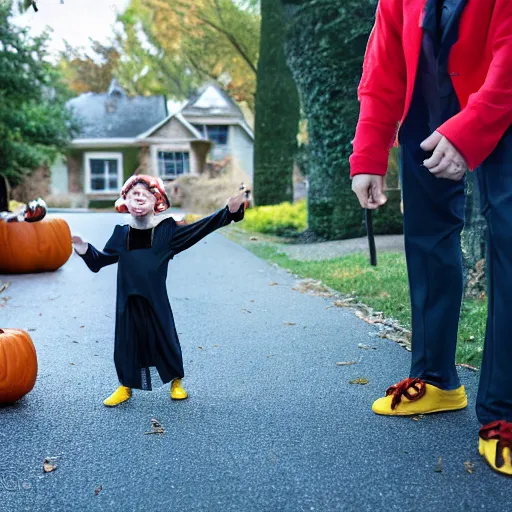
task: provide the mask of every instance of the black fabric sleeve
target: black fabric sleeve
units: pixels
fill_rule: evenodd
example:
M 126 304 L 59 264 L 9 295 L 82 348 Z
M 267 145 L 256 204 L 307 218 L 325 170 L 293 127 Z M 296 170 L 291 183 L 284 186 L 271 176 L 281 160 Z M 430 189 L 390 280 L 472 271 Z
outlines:
M 242 220 L 244 216 L 244 205 L 242 204 L 237 212 L 233 213 L 230 212 L 228 206 L 207 217 L 189 225 L 181 226 L 176 226 L 170 241 L 170 248 L 173 254 L 177 254 L 189 248 L 214 231 L 229 224 L 233 221 L 238 222 Z
M 88 244 L 88 248 L 85 254 L 80 255 L 90 270 L 96 273 L 103 267 L 116 263 L 119 258 L 117 251 L 115 249 L 115 243 L 117 226 L 114 233 L 103 249 L 103 251 L 100 251 L 90 244 Z

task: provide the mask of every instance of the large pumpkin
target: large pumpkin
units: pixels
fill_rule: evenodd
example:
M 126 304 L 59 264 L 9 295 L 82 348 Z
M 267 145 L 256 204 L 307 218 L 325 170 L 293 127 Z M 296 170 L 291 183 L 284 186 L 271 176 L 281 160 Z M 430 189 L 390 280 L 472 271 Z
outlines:
M 57 270 L 68 260 L 72 252 L 72 244 L 69 226 L 62 218 L 52 218 L 33 223 L 23 222 L 0 222 L 0 274 L 29 273 Z
M 34 345 L 28 333 L 24 331 L 16 329 L 0 329 L 0 403 L 12 403 L 18 400 L 32 390 L 36 381 L 37 373 L 37 358 Z

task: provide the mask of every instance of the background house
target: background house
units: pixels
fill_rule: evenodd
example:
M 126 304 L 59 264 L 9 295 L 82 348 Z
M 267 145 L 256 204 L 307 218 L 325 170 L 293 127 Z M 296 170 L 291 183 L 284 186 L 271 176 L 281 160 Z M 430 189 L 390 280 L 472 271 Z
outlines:
M 168 115 L 165 96 L 139 97 L 129 97 L 114 79 L 108 91 L 102 94 L 86 93 L 68 102 L 81 126 L 78 136 L 73 140 L 65 157 L 55 162 L 51 170 L 51 204 L 68 204 L 73 207 L 99 206 L 115 200 L 124 181 L 136 172 L 160 176 L 165 182 L 171 182 L 180 176 L 201 174 L 205 168 L 207 160 L 221 160 L 227 157 L 246 175 L 248 184 L 252 182 L 253 166 L 253 133 L 247 124 L 241 111 L 232 99 L 214 84 L 207 85 L 185 104 L 179 112 Z
M 210 156 L 212 160 L 220 161 L 226 157 L 230 157 L 234 165 L 239 169 L 245 172 L 248 181 L 252 183 L 253 175 L 254 134 L 237 104 L 231 99 L 229 95 L 215 84 L 211 83 L 205 86 L 185 104 L 181 111 L 182 116 L 201 133 L 201 135 L 214 143 Z

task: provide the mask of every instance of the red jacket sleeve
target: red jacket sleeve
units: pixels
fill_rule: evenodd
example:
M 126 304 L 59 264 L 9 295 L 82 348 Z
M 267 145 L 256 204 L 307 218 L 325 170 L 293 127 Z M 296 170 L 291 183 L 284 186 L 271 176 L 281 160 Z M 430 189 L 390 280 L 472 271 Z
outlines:
M 350 175 L 365 174 L 385 175 L 387 171 L 389 151 L 395 139 L 399 122 L 403 114 L 406 92 L 406 66 L 402 43 L 403 7 L 403 0 L 379 0 L 375 24 L 370 36 L 364 60 L 362 77 L 358 89 L 360 108 L 359 118 L 353 143 L 353 152 L 350 158 Z
M 491 26 L 495 25 L 495 30 L 491 33 L 493 49 L 493 56 L 485 82 L 477 92 L 471 95 L 465 108 L 458 114 L 442 125 L 438 130 L 443 135 L 453 144 L 464 157 L 469 168 L 473 170 L 481 164 L 493 151 L 506 131 L 512 124 L 512 0 L 496 0 Z

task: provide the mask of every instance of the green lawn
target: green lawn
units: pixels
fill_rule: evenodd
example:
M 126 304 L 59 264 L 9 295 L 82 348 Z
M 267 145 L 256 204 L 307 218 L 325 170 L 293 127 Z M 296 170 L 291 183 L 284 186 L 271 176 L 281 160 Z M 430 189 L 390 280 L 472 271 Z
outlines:
M 311 278 L 322 281 L 327 286 L 343 294 L 350 295 L 375 310 L 383 312 L 385 317 L 398 320 L 402 326 L 410 328 L 410 308 L 405 260 L 403 253 L 380 253 L 378 267 L 370 267 L 366 254 L 355 254 L 336 259 L 316 261 L 303 261 L 293 260 L 279 250 L 280 238 L 264 236 L 260 233 L 248 233 L 236 226 L 226 231 L 227 236 L 250 250 L 257 255 L 286 269 L 303 278 Z M 480 366 L 485 326 L 487 300 L 483 300 L 467 300 L 463 306 L 459 331 L 459 341 L 457 353 L 457 362 Z M 250 241 L 251 236 L 256 237 L 257 241 Z

